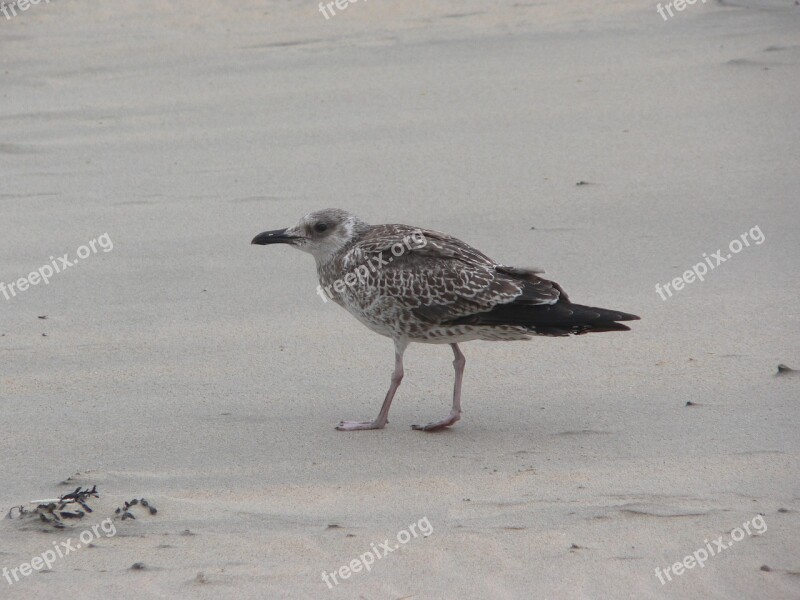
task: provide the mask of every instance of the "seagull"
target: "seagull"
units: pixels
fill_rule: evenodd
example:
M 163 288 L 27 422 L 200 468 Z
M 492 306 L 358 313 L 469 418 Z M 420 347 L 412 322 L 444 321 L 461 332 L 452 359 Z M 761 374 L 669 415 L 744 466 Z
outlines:
M 395 394 L 404 376 L 403 354 L 410 343 L 449 344 L 454 354 L 455 383 L 451 411 L 445 418 L 423 425 L 413 425 L 412 429 L 432 432 L 452 426 L 461 419 L 461 395 L 465 358 L 459 347 L 460 343 L 475 340 L 501 341 L 526 340 L 536 336 L 568 336 L 595 332 L 628 331 L 629 327 L 618 321 L 639 320 L 638 316 L 618 311 L 573 304 L 559 284 L 538 276 L 544 271 L 504 266 L 464 242 L 445 233 L 401 224 L 370 225 L 355 215 L 340 209 L 325 209 L 308 214 L 292 227 L 260 233 L 250 242 L 257 245 L 286 244 L 313 255 L 320 283 L 317 289 L 324 301 L 330 298 L 373 331 L 394 341 L 395 361 L 391 382 L 378 416 L 373 421 L 343 421 L 335 428 L 341 431 L 384 429 Z

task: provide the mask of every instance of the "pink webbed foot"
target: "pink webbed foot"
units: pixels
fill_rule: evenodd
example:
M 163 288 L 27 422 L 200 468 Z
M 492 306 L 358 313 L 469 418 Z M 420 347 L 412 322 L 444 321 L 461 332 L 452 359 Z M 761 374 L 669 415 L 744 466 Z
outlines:
M 439 421 L 429 423 L 423 426 L 419 425 L 412 425 L 412 429 L 429 432 L 438 431 L 453 425 L 459 420 L 461 415 L 460 411 L 451 411 L 451 413 L 445 418 Z
M 342 421 L 337 425 L 335 429 L 341 431 L 355 431 L 364 430 L 383 429 L 388 421 L 384 422 L 383 422 L 377 420 L 373 421 L 360 422 L 354 421 Z

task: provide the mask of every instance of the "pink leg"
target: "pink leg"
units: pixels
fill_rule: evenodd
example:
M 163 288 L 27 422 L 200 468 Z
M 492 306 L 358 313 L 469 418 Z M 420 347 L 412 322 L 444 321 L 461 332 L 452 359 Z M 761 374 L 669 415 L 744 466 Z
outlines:
M 416 430 L 429 431 L 437 431 L 455 424 L 460 419 L 461 411 L 461 394 L 463 374 L 465 365 L 465 357 L 461 352 L 457 344 L 453 343 L 451 347 L 454 353 L 454 359 L 453 363 L 455 371 L 455 379 L 452 410 L 449 415 L 443 419 L 439 421 L 429 423 L 423 426 L 413 425 L 412 428 Z
M 404 374 L 403 367 L 403 354 L 407 345 L 408 344 L 395 341 L 395 346 L 396 350 L 395 357 L 395 367 L 392 376 L 390 386 L 379 414 L 374 421 L 359 422 L 355 421 L 341 421 L 336 429 L 340 431 L 354 431 L 359 430 L 382 429 L 388 422 L 388 414 L 395 394 L 400 385 Z

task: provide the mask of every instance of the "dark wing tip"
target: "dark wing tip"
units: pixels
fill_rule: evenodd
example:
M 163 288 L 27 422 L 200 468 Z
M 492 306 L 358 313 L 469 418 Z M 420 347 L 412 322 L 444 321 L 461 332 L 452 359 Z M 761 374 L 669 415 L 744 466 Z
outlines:
M 641 320 L 641 317 L 637 315 L 626 313 L 618 313 L 618 316 L 613 320 L 620 321 L 630 321 Z

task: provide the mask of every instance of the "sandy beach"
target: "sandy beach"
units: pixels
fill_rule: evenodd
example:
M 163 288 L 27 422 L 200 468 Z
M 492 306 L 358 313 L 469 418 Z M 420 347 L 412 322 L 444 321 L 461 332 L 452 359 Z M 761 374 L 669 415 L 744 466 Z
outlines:
M 800 157 L 800 7 L 792 0 L 671 3 L 672 16 L 648 2 L 398 2 L 362 0 L 326 16 L 314 2 L 113 2 L 19 0 L 0 14 L 0 401 L 0 513 L 96 485 L 91 512 L 59 529 L 36 518 L 0 518 L 0 598 L 356 599 L 361 600 L 800 598 L 800 374 L 776 366 L 800 369 L 798 284 Z M 631 332 L 462 345 L 466 358 L 462 421 L 447 431 L 424 434 L 409 427 L 447 414 L 453 382 L 452 355 L 447 346 L 413 344 L 406 353 L 405 376 L 385 430 L 344 433 L 333 428 L 342 419 L 373 419 L 386 391 L 393 364 L 392 344 L 319 296 L 313 259 L 290 248 L 250 246 L 254 234 L 295 224 L 303 214 L 327 207 L 346 208 L 371 223 L 404 223 L 454 234 L 505 265 L 542 268 L 578 302 L 639 314 Z M 145 497 L 159 512 L 134 506 L 124 521 L 114 509 Z M 37 557 L 70 544 L 73 550 L 42 567 Z

